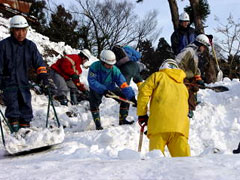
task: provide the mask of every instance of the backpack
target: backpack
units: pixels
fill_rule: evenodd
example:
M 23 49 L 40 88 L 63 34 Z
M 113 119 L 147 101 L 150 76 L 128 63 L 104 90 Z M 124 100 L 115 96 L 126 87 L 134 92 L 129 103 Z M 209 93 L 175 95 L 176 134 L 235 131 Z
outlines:
M 137 51 L 133 48 L 129 46 L 124 46 L 123 48 L 125 52 L 131 61 L 135 61 L 135 62 L 140 60 L 141 58 L 141 53 Z
M 122 47 L 118 45 L 114 45 L 116 46 L 113 46 L 112 50 L 116 56 L 117 63 L 115 64 L 118 66 L 122 66 L 120 65 L 124 64 L 129 61 L 139 61 L 141 57 L 141 54 L 133 48 L 129 46 L 126 46 Z
M 126 52 L 124 50 L 121 46 L 117 45 L 113 46 L 112 50 L 114 53 L 116 57 L 117 62 L 118 61 L 127 56 Z

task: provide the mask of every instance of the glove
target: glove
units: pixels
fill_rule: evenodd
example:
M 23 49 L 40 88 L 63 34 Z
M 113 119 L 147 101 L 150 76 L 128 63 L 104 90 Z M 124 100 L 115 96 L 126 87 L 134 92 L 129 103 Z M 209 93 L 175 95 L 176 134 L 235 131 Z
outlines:
M 76 85 L 78 89 L 79 90 L 84 93 L 84 92 L 88 91 L 87 90 L 84 84 L 79 82 L 76 84 Z
M 203 80 L 197 80 L 196 82 L 199 86 L 200 84 L 199 88 L 204 89 L 205 89 L 205 85 Z
M 141 126 L 149 124 L 148 123 L 148 117 L 149 119 L 148 115 L 144 115 L 142 116 L 138 116 L 138 122 Z
M 43 88 L 48 88 L 49 86 L 48 74 L 46 73 L 40 73 L 38 76 L 38 80 L 39 84 L 43 86 Z
M 84 84 L 80 82 L 79 77 L 77 74 L 74 74 L 71 76 L 72 80 L 78 89 L 78 90 L 83 91 L 81 92 L 87 91 L 87 90 Z
M 105 90 L 103 94 L 105 97 L 108 97 L 108 95 L 112 95 L 112 92 L 109 90 Z
M 136 96 L 132 96 L 134 97 L 129 100 L 132 101 L 134 103 L 133 106 L 133 107 L 137 107 L 137 101 L 135 97 Z
M 77 85 L 77 83 L 80 83 L 79 76 L 77 74 L 73 74 L 71 77 L 73 82 L 74 82 L 75 85 Z

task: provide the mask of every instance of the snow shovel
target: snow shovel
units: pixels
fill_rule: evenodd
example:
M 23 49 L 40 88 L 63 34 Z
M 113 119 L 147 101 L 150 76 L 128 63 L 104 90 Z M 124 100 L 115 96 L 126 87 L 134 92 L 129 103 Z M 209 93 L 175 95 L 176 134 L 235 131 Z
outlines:
M 114 99 L 122 101 L 129 104 L 135 105 L 135 103 L 126 99 L 119 96 L 118 96 L 112 92 L 109 92 L 112 94 L 107 94 L 106 96 Z
M 143 124 L 139 123 L 140 127 L 141 127 L 140 130 L 139 143 L 138 148 L 138 152 L 141 152 L 142 145 L 143 139 L 144 129 L 146 125 L 146 123 Z
M 222 81 L 223 77 L 223 73 L 220 68 L 219 65 L 215 50 L 213 43 L 212 44 L 212 51 L 214 58 L 216 62 L 218 72 L 216 81 L 219 82 L 217 81 Z
M 54 113 L 57 123 L 58 127 L 48 128 L 37 128 L 33 127 L 27 128 L 20 128 L 18 132 L 10 134 L 6 134 L 5 143 L 5 149 L 9 155 L 24 155 L 26 154 L 38 152 L 49 149 L 54 146 L 63 142 L 64 138 L 64 132 L 63 127 L 60 127 L 60 124 L 57 115 L 56 111 L 53 104 L 51 94 L 49 93 L 48 110 L 47 115 L 47 120 L 46 127 L 48 127 L 48 119 L 50 107 L 50 104 L 53 108 Z M 49 88 L 48 90 L 47 88 L 48 92 L 49 92 Z
M 228 90 L 230 89 L 225 86 L 216 86 L 212 87 L 199 85 L 200 84 L 188 83 L 184 83 L 187 85 L 198 87 L 201 89 L 210 89 L 216 92 L 221 92 L 230 91 Z

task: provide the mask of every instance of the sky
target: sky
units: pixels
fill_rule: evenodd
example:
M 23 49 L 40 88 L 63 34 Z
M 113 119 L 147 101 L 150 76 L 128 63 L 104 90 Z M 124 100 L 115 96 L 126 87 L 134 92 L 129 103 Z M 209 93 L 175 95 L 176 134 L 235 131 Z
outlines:
M 216 33 L 215 30 L 218 26 L 218 22 L 214 20 L 216 16 L 219 18 L 222 23 L 226 23 L 226 19 L 227 19 L 230 13 L 234 16 L 234 20 L 239 23 L 240 13 L 239 9 L 240 5 L 240 1 L 236 0 L 208 0 L 208 1 L 210 8 L 211 13 L 207 19 L 206 24 L 205 33 L 208 34 L 213 34 L 215 38 L 219 38 L 223 37 L 221 35 Z M 137 1 L 133 0 L 132 0 L 130 1 L 136 4 L 135 7 L 135 11 L 140 17 L 144 17 L 145 14 L 150 11 L 154 9 L 158 11 L 158 28 L 162 30 L 162 34 L 161 32 L 160 37 L 164 37 L 169 43 L 170 41 L 170 37 L 173 31 L 173 26 L 172 24 L 170 10 L 169 5 L 167 0 L 144 0 L 143 3 L 135 3 Z M 189 0 L 177 0 L 178 5 L 179 9 L 179 13 L 183 13 L 185 5 L 189 5 Z M 63 4 L 67 7 L 68 7 L 76 1 L 74 0 L 67 0 L 69 1 L 61 0 L 55 0 L 54 2 Z
M 165 158 L 159 150 L 148 152 L 148 146 L 149 142 L 146 136 L 143 137 L 143 144 L 141 152 L 137 151 L 139 140 L 139 132 L 140 128 L 137 122 L 136 108 L 130 106 L 128 121 L 134 120 L 135 124 L 118 126 L 118 116 L 119 104 L 111 98 L 104 98 L 100 108 L 101 119 L 104 130 L 96 131 L 89 109 L 89 103 L 84 101 L 77 105 L 61 106 L 58 102 L 54 101 L 55 107 L 61 124 L 65 127 L 63 133 L 61 128 L 58 132 L 54 131 L 56 127 L 52 110 L 50 111 L 49 124 L 55 128 L 51 129 L 45 129 L 46 118 L 48 99 L 45 95 L 38 95 L 32 90 L 32 104 L 34 117 L 28 133 L 23 139 L 21 131 L 17 135 L 18 139 L 8 133 L 4 124 L 4 131 L 6 143 L 11 148 L 6 151 L 0 139 L 0 180 L 44 180 L 48 179 L 55 180 L 118 180 L 203 180 L 207 179 L 212 180 L 238 180 L 240 169 L 240 154 L 232 154 L 232 150 L 237 148 L 240 138 L 240 113 L 239 109 L 240 97 L 240 83 L 238 79 L 231 80 L 226 77 L 224 80 L 207 86 L 215 86 L 222 85 L 228 87 L 229 91 L 217 93 L 209 89 L 200 90 L 198 93 L 198 98 L 201 103 L 197 106 L 192 119 L 190 119 L 190 128 L 189 141 L 192 157 L 171 158 L 167 149 L 165 149 Z M 30 28 L 28 33 L 27 38 L 35 42 L 41 54 L 45 54 L 46 47 L 53 49 L 61 53 L 65 51 L 70 54 L 79 52 L 66 45 L 62 42 L 56 43 L 50 42 L 48 38 L 37 33 Z M 29 154 L 20 156 L 9 156 L 10 150 L 16 150 L 19 152 L 27 147 L 20 148 L 21 144 L 26 146 L 32 148 L 44 145 L 42 141 L 49 143 L 61 143 L 48 150 L 33 154 Z M 8 28 L 9 20 L 3 19 L 0 15 L 0 40 L 9 36 L 9 30 Z M 55 62 L 61 56 L 47 56 L 45 59 L 49 65 Z M 83 73 L 80 80 L 87 85 L 87 69 L 83 69 Z M 137 95 L 137 86 L 131 81 L 131 85 Z M 5 107 L 0 105 L 1 111 L 5 112 Z

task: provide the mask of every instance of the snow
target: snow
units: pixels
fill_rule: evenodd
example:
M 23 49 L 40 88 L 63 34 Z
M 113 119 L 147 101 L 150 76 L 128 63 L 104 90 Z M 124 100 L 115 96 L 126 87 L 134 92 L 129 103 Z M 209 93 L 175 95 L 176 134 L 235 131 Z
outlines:
M 140 128 L 137 122 L 136 109 L 131 106 L 128 119 L 136 121 L 133 125 L 128 125 L 118 126 L 118 119 L 119 104 L 110 98 L 103 98 L 103 102 L 100 107 L 101 120 L 104 129 L 100 131 L 96 131 L 91 115 L 88 102 L 83 102 L 78 105 L 61 106 L 56 102 L 54 103 L 60 122 L 64 126 L 65 138 L 63 134 L 53 136 L 64 138 L 63 143 L 57 145 L 48 150 L 37 153 L 19 156 L 11 156 L 7 155 L 3 145 L 0 145 L 0 179 L 16 180 L 21 179 L 29 180 L 60 179 L 93 179 L 91 180 L 99 179 L 110 180 L 115 179 L 138 180 L 142 179 L 173 180 L 179 179 L 186 180 L 197 180 L 201 179 L 222 180 L 235 180 L 239 179 L 240 164 L 240 155 L 233 155 L 232 150 L 237 148 L 240 138 L 240 113 L 239 109 L 240 91 L 240 83 L 238 79 L 231 80 L 226 78 L 222 81 L 208 86 L 215 86 L 222 85 L 228 87 L 229 91 L 217 93 L 209 89 L 199 90 L 198 97 L 201 102 L 194 113 L 194 117 L 190 120 L 191 124 L 190 130 L 189 141 L 191 149 L 192 157 L 171 158 L 167 150 L 165 152 L 166 157 L 158 150 L 148 152 L 148 140 L 146 136 L 143 137 L 143 145 L 141 153 L 137 152 Z M 46 138 L 50 133 L 44 134 L 52 129 L 45 129 L 48 99 L 45 95 L 37 95 L 32 90 L 32 102 L 34 118 L 31 124 L 33 128 L 42 128 L 42 131 L 37 131 L 37 137 Z M 37 33 L 30 28 L 28 34 L 28 38 L 34 41 L 42 54 L 44 54 L 47 47 L 61 53 L 65 50 L 68 53 L 76 53 L 80 50 L 73 49 L 62 42 L 56 43 L 50 42 L 48 38 Z M 0 17 L 0 39 L 8 37 L 8 25 L 9 21 Z M 56 129 L 53 112 L 51 108 L 49 120 L 49 125 Z M 61 56 L 45 57 L 50 66 L 54 62 Z M 42 145 L 40 141 L 36 141 L 36 135 L 28 136 L 28 142 L 34 142 L 38 145 Z M 83 69 L 82 81 L 87 84 L 87 69 Z M 136 85 L 131 84 L 137 94 L 137 89 Z M 4 113 L 5 107 L 0 106 L 0 108 Z

